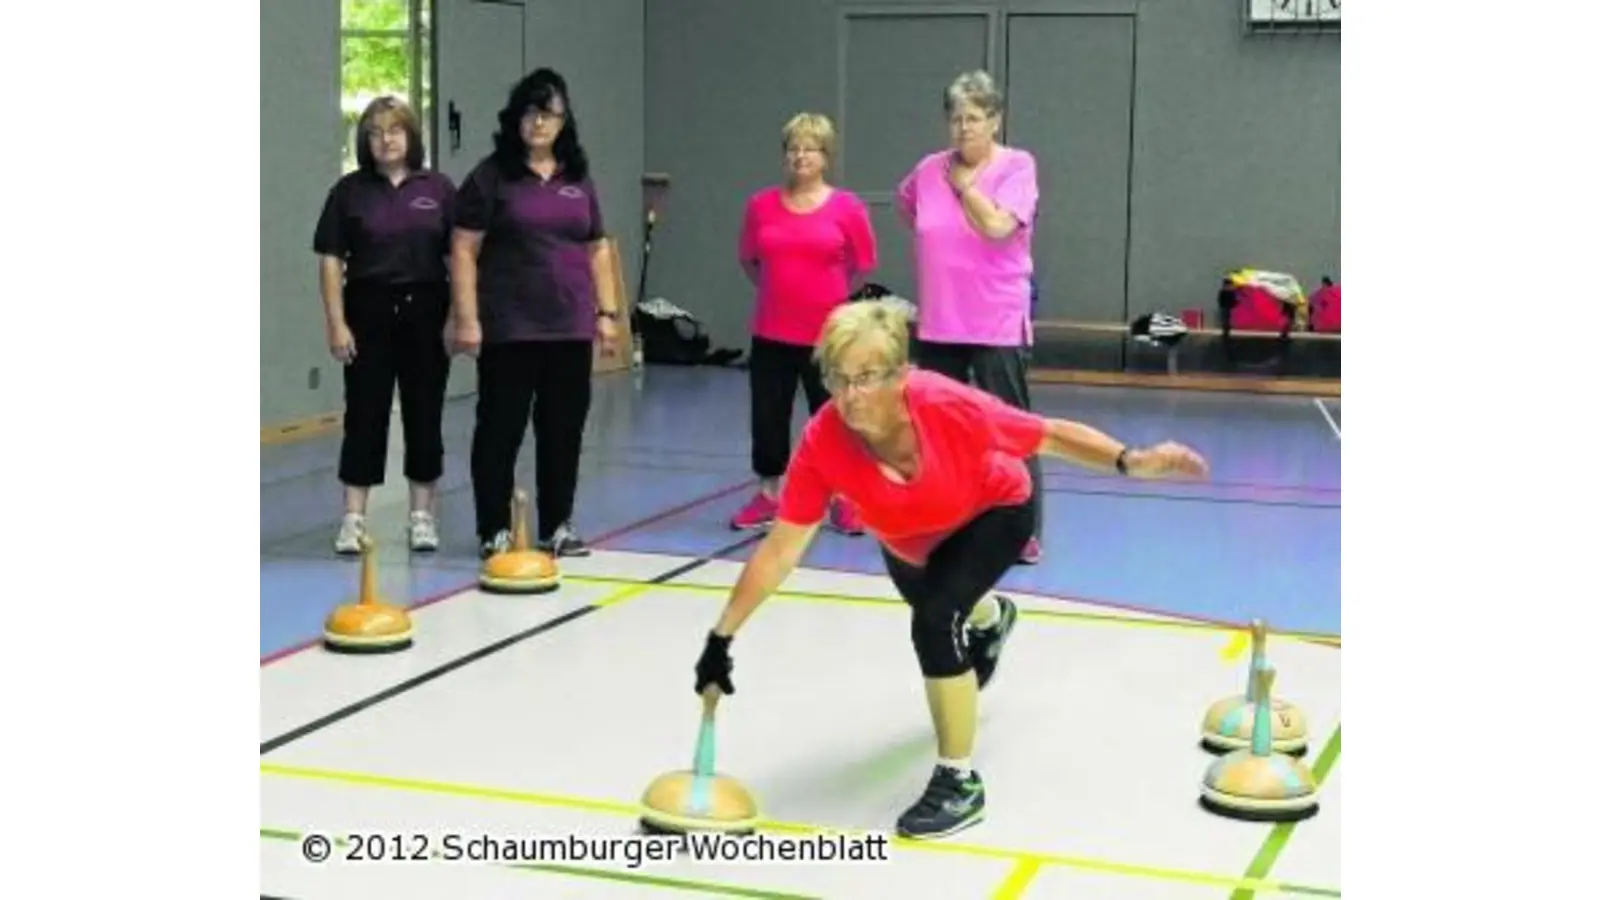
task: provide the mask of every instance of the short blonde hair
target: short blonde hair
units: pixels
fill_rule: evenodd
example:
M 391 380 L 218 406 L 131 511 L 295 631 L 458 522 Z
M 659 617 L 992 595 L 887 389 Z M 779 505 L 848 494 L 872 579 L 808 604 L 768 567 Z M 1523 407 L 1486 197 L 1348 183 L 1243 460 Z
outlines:
M 850 348 L 864 340 L 880 339 L 882 343 L 881 360 L 887 369 L 896 370 L 905 366 L 909 360 L 910 320 L 910 304 L 896 296 L 879 299 L 854 301 L 837 306 L 826 320 L 813 357 L 825 376 L 836 371 L 840 359 Z
M 808 139 L 816 143 L 825 155 L 832 159 L 835 154 L 837 138 L 833 124 L 827 116 L 819 113 L 803 112 L 791 118 L 782 129 L 783 147 L 786 151 L 798 139 Z

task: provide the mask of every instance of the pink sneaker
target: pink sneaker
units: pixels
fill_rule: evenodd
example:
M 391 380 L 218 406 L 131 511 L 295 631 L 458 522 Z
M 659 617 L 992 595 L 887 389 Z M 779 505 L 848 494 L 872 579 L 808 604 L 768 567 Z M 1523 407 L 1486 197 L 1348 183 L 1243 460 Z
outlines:
M 1024 547 L 1019 561 L 1024 564 L 1029 565 L 1033 565 L 1038 564 L 1042 556 L 1042 547 L 1040 541 L 1036 538 L 1031 538 Z
M 776 500 L 758 489 L 756 495 L 731 519 L 731 528 L 738 530 L 747 530 L 767 527 L 775 520 L 778 509 Z
M 836 499 L 832 505 L 831 516 L 831 524 L 835 530 L 846 535 L 857 536 L 865 533 L 865 529 L 858 516 L 853 504 L 843 499 Z

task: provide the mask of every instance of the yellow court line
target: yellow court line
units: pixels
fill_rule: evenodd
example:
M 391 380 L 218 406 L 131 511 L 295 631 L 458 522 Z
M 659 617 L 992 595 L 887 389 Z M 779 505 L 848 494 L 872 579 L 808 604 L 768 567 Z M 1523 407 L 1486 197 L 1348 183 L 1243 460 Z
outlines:
M 1042 867 L 1036 857 L 1025 857 L 1017 862 L 1009 872 L 1006 878 L 991 896 L 990 900 L 1018 900 L 1026 891 Z
M 635 583 L 626 589 L 615 592 L 600 599 L 590 605 L 598 609 L 616 605 L 636 598 L 652 590 L 656 586 L 647 582 Z
M 1238 630 L 1238 626 L 1183 620 L 1144 618 L 1122 615 L 1034 608 L 1018 610 L 1021 618 L 1066 621 L 1195 632 L 1205 634 L 1249 634 Z M 887 597 L 781 590 L 771 597 L 780 600 L 897 608 L 905 606 L 902 600 Z M 651 592 L 727 595 L 731 587 L 689 582 L 647 584 Z M 1270 637 L 1337 648 L 1341 646 L 1341 636 L 1313 633 L 1290 632 L 1269 632 Z M 633 579 L 563 574 L 563 581 L 591 585 L 630 585 L 643 583 Z
M 294 421 L 261 428 L 261 444 L 265 446 L 289 443 L 314 437 L 334 431 L 341 427 L 343 420 L 343 412 L 329 412 Z
M 1082 856 L 1037 852 L 967 843 L 918 841 L 891 836 L 889 844 L 901 850 L 1002 860 L 1016 863 L 1030 862 L 1039 867 L 1050 865 L 1113 874 L 1264 893 L 1302 893 L 1307 891 L 1278 882 L 1161 867 L 1122 863 Z M 642 811 L 641 805 L 601 799 L 386 776 L 376 774 L 264 763 L 259 764 L 262 775 L 331 782 L 340 784 L 501 801 L 638 818 Z M 851 833 L 847 830 L 804 823 L 762 820 L 757 828 L 771 832 L 806 834 L 823 833 Z
M 1224 662 L 1233 662 L 1241 656 L 1249 643 L 1249 632 L 1241 630 L 1234 633 L 1232 637 L 1220 653 Z

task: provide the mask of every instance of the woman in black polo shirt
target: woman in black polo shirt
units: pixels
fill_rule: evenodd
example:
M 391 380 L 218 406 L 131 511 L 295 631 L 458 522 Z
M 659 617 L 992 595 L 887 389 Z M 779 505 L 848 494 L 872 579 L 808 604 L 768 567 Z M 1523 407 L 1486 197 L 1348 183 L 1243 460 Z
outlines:
M 345 404 L 344 433 L 338 475 L 345 488 L 345 514 L 335 542 L 336 553 L 355 554 L 365 531 L 369 489 L 384 482 L 393 396 L 398 381 L 405 449 L 404 473 L 410 484 L 409 545 L 415 551 L 433 551 L 439 543 L 433 507 L 435 485 L 443 469 L 442 411 L 450 364 L 444 333 L 449 310 L 447 256 L 455 187 L 445 175 L 424 169 L 424 149 L 417 118 L 405 103 L 385 96 L 368 105 L 357 126 L 357 170 L 340 179 L 330 191 L 314 234 L 330 351 L 343 364 Z
M 484 558 L 509 547 L 516 460 L 531 416 L 536 450 L 536 535 L 541 549 L 563 556 L 588 553 L 572 522 L 583 433 L 590 406 L 594 343 L 598 338 L 605 354 L 616 353 L 618 302 L 602 214 L 563 77 L 542 67 L 516 84 L 500 114 L 494 152 L 474 169 L 462 186 L 457 204 L 451 261 L 457 348 L 478 357 L 478 403 L 471 462 L 478 533 Z

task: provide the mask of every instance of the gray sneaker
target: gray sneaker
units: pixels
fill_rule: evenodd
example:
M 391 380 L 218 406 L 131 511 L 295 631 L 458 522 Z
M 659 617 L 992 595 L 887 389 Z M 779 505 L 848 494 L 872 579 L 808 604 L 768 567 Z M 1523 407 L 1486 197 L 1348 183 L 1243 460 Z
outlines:
M 490 539 L 483 542 L 480 548 L 480 558 L 486 560 L 500 553 L 510 550 L 512 545 L 512 534 L 508 529 L 503 529 Z

